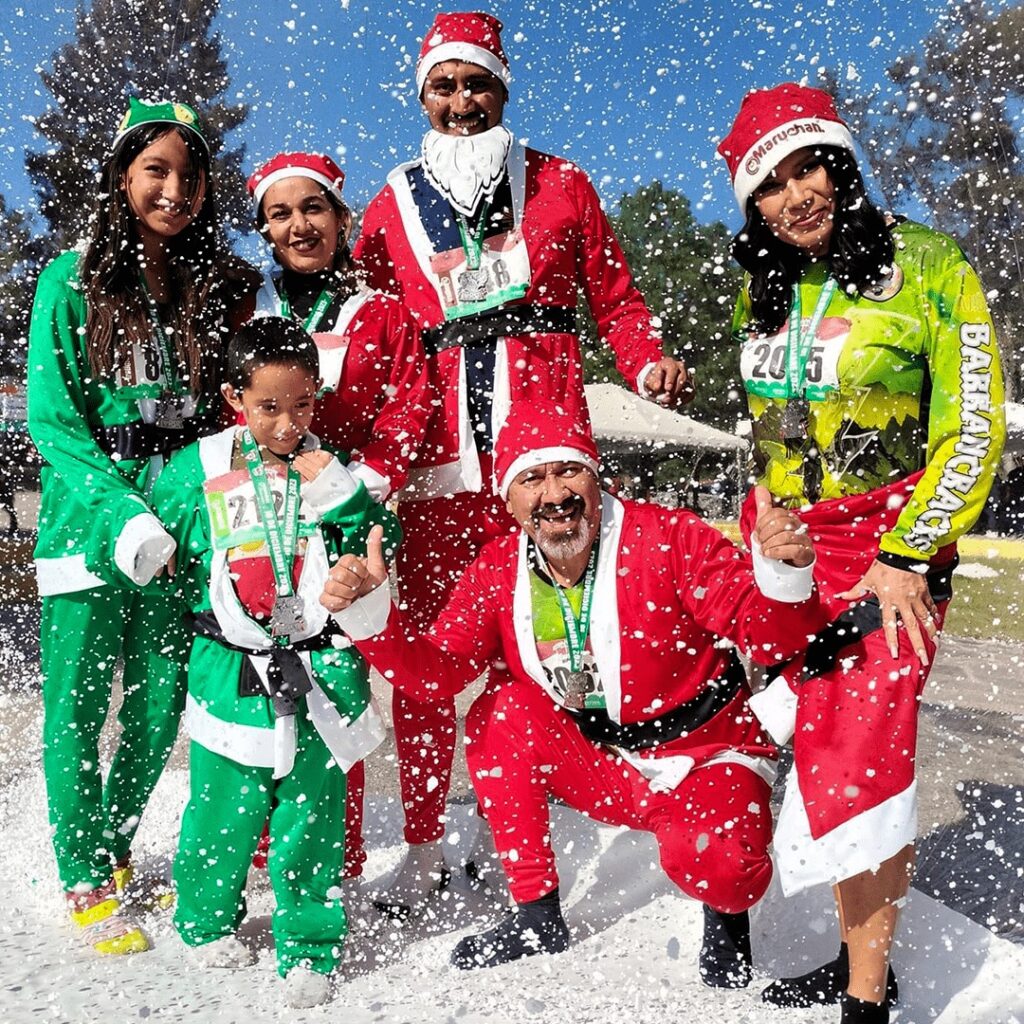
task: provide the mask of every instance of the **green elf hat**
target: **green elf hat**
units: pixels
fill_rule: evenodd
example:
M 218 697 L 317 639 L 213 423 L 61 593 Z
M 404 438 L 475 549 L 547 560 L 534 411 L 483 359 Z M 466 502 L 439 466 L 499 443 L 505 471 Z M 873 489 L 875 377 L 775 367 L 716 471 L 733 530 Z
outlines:
M 186 104 L 174 102 L 148 102 L 130 96 L 129 106 L 120 123 L 113 144 L 113 149 L 117 148 L 128 134 L 140 127 L 154 123 L 164 123 L 178 125 L 192 131 L 201 142 L 205 150 L 209 153 L 209 144 L 204 135 L 198 115 L 192 107 Z

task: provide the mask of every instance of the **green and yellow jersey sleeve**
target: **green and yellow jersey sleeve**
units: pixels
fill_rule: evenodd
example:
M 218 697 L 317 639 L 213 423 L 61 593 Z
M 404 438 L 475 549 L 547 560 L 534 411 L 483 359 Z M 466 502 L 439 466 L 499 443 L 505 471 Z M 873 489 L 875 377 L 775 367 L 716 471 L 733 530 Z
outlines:
M 891 275 L 876 290 L 850 295 L 836 290 L 814 335 L 803 381 L 807 420 L 801 436 L 794 436 L 785 410 L 795 398 L 787 372 L 787 329 L 769 337 L 749 334 L 750 302 L 744 288 L 734 313 L 733 334 L 741 346 L 741 369 L 753 422 L 754 460 L 760 481 L 791 507 L 873 490 L 924 469 L 922 476 L 892 531 L 882 538 L 880 550 L 924 561 L 968 531 L 980 514 L 994 478 L 1005 437 L 1002 376 L 993 325 L 977 276 L 954 241 L 921 225 L 905 223 L 893 230 L 897 258 Z M 810 264 L 799 285 L 805 325 L 828 277 L 824 264 Z

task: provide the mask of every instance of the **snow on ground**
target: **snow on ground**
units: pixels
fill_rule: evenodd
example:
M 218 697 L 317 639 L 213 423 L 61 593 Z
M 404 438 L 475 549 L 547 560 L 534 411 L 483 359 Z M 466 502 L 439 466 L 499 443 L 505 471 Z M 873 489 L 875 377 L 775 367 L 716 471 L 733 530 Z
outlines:
M 677 895 L 658 868 L 655 845 L 649 836 L 598 825 L 560 806 L 553 809 L 553 841 L 558 852 L 567 919 L 574 932 L 574 945 L 562 956 L 535 958 L 489 971 L 462 973 L 446 964 L 456 936 L 478 929 L 501 913 L 492 898 L 469 892 L 460 873 L 450 894 L 428 917 L 403 926 L 385 922 L 364 905 L 366 888 L 395 868 L 400 854 L 400 824 L 394 802 L 375 798 L 367 808 L 375 839 L 364 882 L 349 904 L 357 910 L 334 1003 L 313 1011 L 286 1010 L 281 1003 L 269 935 L 270 894 L 257 876 L 242 939 L 259 950 L 259 964 L 237 972 L 207 971 L 192 966 L 165 913 L 145 918 L 156 945 L 152 952 L 124 959 L 97 959 L 78 944 L 63 918 L 45 820 L 44 790 L 38 755 L 4 774 L 0 812 L 6 867 L 0 886 L 0 978 L 0 1018 L 5 1024 L 145 1021 L 208 1024 L 260 1024 L 277 1021 L 412 1024 L 541 1024 L 628 1021 L 632 1024 L 701 1022 L 819 1024 L 838 1021 L 837 1008 L 777 1012 L 758 999 L 764 977 L 807 968 L 831 955 L 837 943 L 829 893 L 823 889 L 786 901 L 774 887 L 754 913 L 755 959 L 764 976 L 744 992 L 711 991 L 699 983 L 695 964 L 701 929 L 700 906 Z M 919 892 L 911 892 L 895 957 L 903 998 L 895 1024 L 1024 1024 L 1024 948 L 1001 938 Z M 166 873 L 187 788 L 186 772 L 178 768 L 165 773 L 143 822 L 136 848 L 140 864 L 151 873 Z M 453 806 L 447 860 L 455 866 L 472 844 L 476 827 L 471 805 Z

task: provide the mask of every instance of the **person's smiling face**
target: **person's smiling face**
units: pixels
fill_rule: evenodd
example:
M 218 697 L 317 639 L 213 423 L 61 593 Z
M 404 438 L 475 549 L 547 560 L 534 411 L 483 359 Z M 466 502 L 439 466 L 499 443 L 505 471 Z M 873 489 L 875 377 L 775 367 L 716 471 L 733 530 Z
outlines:
M 339 243 L 348 230 L 348 217 L 336 208 L 315 180 L 297 175 L 283 178 L 275 182 L 266 190 L 261 206 L 264 223 L 261 229 L 270 242 L 281 266 L 298 273 L 315 273 L 332 267 Z
M 753 200 L 771 232 L 782 241 L 814 257 L 822 257 L 828 253 L 836 207 L 835 188 L 820 155 L 813 148 L 805 147 L 793 152 L 783 159 L 753 193 Z
M 223 386 L 224 397 L 235 411 L 243 414 L 247 425 L 257 444 L 282 457 L 294 452 L 308 431 L 314 414 L 316 393 L 320 384 L 304 366 L 283 362 L 259 366 L 252 371 L 249 385 L 238 392 L 229 383 Z
M 481 66 L 457 60 L 449 60 L 437 64 L 429 71 L 424 84 L 421 101 L 433 129 L 444 134 L 465 136 L 479 134 L 501 123 L 507 94 L 504 84 L 493 74 Z
M 129 206 L 135 218 L 136 227 L 142 237 L 169 239 L 175 237 L 190 224 L 202 205 L 206 188 L 205 176 L 201 173 L 196 181 L 191 170 L 188 147 L 177 131 L 171 128 L 139 152 L 126 169 L 122 177 L 122 186 Z
M 518 474 L 508 488 L 508 510 L 546 556 L 556 559 L 575 558 L 591 547 L 600 526 L 601 504 L 599 484 L 593 472 L 579 462 L 552 462 L 537 465 Z

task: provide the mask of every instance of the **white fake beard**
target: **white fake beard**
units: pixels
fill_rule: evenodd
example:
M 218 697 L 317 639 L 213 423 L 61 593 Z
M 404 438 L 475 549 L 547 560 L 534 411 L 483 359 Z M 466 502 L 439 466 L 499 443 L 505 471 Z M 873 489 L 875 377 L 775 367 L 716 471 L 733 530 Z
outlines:
M 421 146 L 422 165 L 428 181 L 459 212 L 468 217 L 474 214 L 483 198 L 491 199 L 504 175 L 506 159 L 513 140 L 512 134 L 500 124 L 480 134 L 471 136 L 449 135 L 431 129 L 424 136 Z

